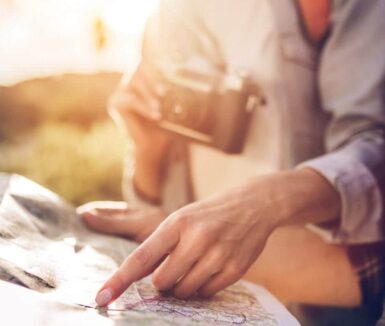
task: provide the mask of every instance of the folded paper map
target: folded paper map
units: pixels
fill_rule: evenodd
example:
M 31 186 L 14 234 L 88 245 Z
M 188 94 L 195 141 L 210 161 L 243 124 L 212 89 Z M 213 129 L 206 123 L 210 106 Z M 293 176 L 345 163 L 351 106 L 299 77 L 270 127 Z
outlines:
M 19 284 L 39 292 L 52 299 L 71 305 L 79 305 L 90 310 L 94 309 L 107 318 L 119 320 L 119 325 L 131 324 L 140 325 L 195 325 L 200 323 L 206 325 L 299 325 L 286 309 L 263 288 L 241 281 L 218 294 L 210 300 L 197 299 L 180 300 L 158 293 L 148 279 L 135 283 L 114 303 L 104 309 L 98 309 L 95 305 L 94 296 L 103 283 L 138 244 L 126 239 L 94 233 L 86 228 L 77 215 L 74 208 L 55 194 L 25 178 L 17 175 L 0 174 L 0 279 Z

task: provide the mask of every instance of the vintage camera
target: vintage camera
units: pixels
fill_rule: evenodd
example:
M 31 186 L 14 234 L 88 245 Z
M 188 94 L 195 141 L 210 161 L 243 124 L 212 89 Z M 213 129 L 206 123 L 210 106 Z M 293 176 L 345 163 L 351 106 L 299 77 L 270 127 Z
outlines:
M 254 83 L 247 77 L 243 75 L 219 73 L 213 74 L 208 74 L 188 69 L 179 68 L 168 74 L 163 74 L 162 81 L 166 87 L 167 91 L 161 102 L 161 119 L 158 125 L 164 129 L 187 139 L 202 143 L 231 154 L 241 153 L 243 149 L 251 114 L 256 107 L 264 103 L 264 98 Z

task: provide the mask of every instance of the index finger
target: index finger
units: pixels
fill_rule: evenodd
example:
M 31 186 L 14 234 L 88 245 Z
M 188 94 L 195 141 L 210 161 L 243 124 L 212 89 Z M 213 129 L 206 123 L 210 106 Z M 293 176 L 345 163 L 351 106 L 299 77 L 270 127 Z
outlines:
M 107 282 L 103 286 L 99 291 L 95 300 L 99 307 L 105 306 L 115 300 L 133 283 L 150 274 L 164 257 L 175 247 L 179 240 L 179 236 L 176 228 L 172 226 L 163 226 L 161 225 L 150 237 L 131 253 L 119 268 Z

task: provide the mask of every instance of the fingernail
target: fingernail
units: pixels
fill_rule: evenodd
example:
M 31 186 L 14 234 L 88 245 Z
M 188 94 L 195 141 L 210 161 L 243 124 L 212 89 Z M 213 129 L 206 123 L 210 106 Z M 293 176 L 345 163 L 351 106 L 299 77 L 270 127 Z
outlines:
M 95 300 L 98 306 L 101 307 L 105 306 L 111 301 L 112 297 L 112 293 L 111 289 L 105 289 L 98 293 Z

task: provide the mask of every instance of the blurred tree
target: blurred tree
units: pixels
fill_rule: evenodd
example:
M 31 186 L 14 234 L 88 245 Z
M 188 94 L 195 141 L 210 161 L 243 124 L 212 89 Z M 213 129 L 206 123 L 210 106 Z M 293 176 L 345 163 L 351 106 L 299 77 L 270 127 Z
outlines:
M 91 127 L 93 123 L 107 119 L 106 106 L 106 101 L 120 78 L 120 74 L 108 73 L 91 76 L 73 75 L 67 75 L 40 79 L 24 82 L 12 87 L 0 87 L 0 142 L 8 141 L 31 132 L 38 124 L 51 121 L 66 122 L 74 124 L 87 129 Z
M 120 78 L 120 74 L 100 74 L 95 76 L 68 75 L 25 82 L 13 87 L 0 87 L 0 171 L 18 173 L 30 178 L 60 194 L 75 205 L 92 200 L 121 200 L 121 185 L 122 163 L 127 147 L 125 137 L 119 133 L 107 115 L 105 105 L 107 98 Z
M 121 200 L 121 182 L 123 158 L 127 149 L 127 143 L 124 136 L 118 132 L 112 122 L 108 121 L 96 124 L 87 132 L 76 126 L 64 123 L 50 123 L 37 128 L 32 139 L 17 148 L 10 146 L 2 148 L 2 159 L 0 163 L 0 171 L 19 173 L 53 190 L 74 204 L 78 205 L 93 200 Z

